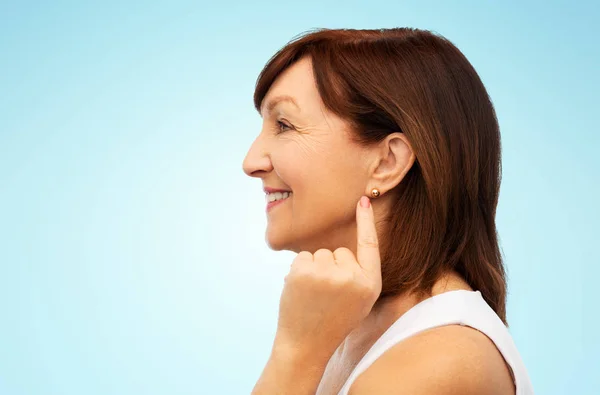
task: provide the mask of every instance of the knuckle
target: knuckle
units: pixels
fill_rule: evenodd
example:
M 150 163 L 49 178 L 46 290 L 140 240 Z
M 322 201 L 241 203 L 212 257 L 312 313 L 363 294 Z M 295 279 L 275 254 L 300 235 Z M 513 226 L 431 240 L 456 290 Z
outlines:
M 320 249 L 316 251 L 314 255 L 315 257 L 315 259 L 328 259 L 333 258 L 333 254 L 330 250 L 326 249 Z
M 365 236 L 361 238 L 360 237 L 359 243 L 360 247 L 374 248 L 378 248 L 379 246 L 377 238 L 374 236 Z
M 339 247 L 334 251 L 334 255 L 345 255 L 352 252 L 347 248 L 345 247 Z
M 380 294 L 380 290 L 375 287 L 371 285 L 371 286 L 366 287 L 364 290 L 364 298 L 367 302 L 372 303 L 373 303 L 378 299 Z
M 313 255 L 310 252 L 306 251 L 301 251 L 297 256 L 297 258 L 302 259 L 312 259 Z

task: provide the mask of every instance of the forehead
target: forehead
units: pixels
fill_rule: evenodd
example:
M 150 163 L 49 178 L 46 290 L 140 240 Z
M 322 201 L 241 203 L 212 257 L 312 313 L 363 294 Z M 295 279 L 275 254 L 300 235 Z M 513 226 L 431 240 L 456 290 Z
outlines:
M 289 67 L 280 74 L 271 86 L 262 103 L 261 114 L 268 115 L 267 109 L 277 102 L 287 104 L 277 104 L 283 106 L 288 106 L 298 111 L 309 113 L 322 110 L 322 103 L 315 81 L 310 58 L 303 58 L 298 61 Z M 293 105 L 290 100 L 280 100 L 287 97 L 297 104 L 298 108 Z

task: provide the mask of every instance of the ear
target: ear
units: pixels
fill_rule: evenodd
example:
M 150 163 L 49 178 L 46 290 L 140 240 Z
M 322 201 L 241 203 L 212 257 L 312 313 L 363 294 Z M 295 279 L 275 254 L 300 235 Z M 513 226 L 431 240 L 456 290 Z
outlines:
M 369 188 L 378 188 L 382 194 L 392 189 L 400 183 L 406 174 L 414 164 L 416 158 L 411 145 L 404 133 L 392 133 L 379 143 L 375 149 L 375 161 L 373 167 Z

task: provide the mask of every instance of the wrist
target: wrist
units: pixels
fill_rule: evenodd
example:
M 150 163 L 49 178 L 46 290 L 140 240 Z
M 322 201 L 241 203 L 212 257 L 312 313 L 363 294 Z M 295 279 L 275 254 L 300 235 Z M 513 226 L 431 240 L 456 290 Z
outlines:
M 295 342 L 286 341 L 278 336 L 276 336 L 272 349 L 271 357 L 294 366 L 298 366 L 306 368 L 311 367 L 316 369 L 321 367 L 325 368 L 329 360 L 334 353 L 337 347 L 329 347 L 324 345 L 312 344 L 299 344 Z
M 253 395 L 274 394 L 307 395 L 315 394 L 319 385 L 328 362 L 328 358 L 326 359 L 320 355 L 307 353 L 306 350 L 280 344 L 274 345 L 269 359 L 261 377 L 255 387 L 252 393 Z
M 272 349 L 270 359 L 296 370 L 303 370 L 307 369 L 313 371 L 324 370 L 333 352 L 330 353 L 323 350 L 319 350 L 294 346 L 286 344 L 275 344 Z

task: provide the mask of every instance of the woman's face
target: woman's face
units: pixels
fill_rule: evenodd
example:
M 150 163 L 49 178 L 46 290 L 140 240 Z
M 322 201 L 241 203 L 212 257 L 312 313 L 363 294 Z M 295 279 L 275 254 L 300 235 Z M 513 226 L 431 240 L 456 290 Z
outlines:
M 348 123 L 325 109 L 316 87 L 310 58 L 303 58 L 284 71 L 273 84 L 263 101 L 261 111 L 263 122 L 262 130 L 250 148 L 243 163 L 245 174 L 262 179 L 263 187 L 293 192 L 287 198 L 267 206 L 267 222 L 266 241 L 273 250 L 314 251 L 320 248 L 334 250 L 339 247 L 355 248 L 356 231 L 355 216 L 356 205 L 361 195 L 369 193 L 368 168 L 369 150 L 350 140 Z

